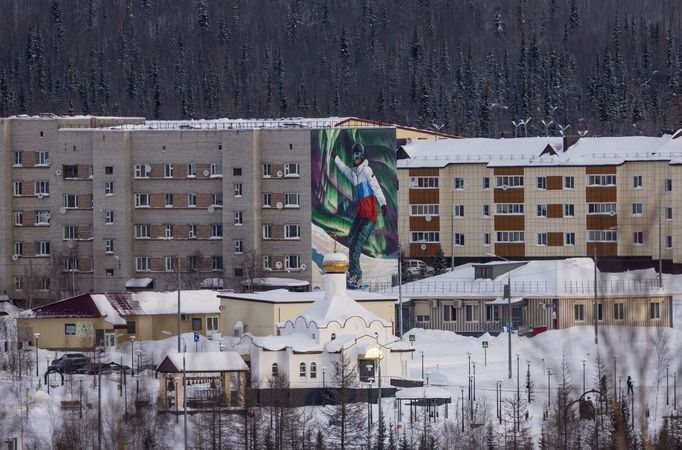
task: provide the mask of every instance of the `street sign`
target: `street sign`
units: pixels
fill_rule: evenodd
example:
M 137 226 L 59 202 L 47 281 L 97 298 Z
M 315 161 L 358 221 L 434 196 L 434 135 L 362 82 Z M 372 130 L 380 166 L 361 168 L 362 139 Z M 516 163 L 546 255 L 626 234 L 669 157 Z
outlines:
M 409 341 L 411 342 L 415 342 L 416 338 L 415 334 L 410 334 L 409 337 Z
M 200 336 L 198 332 L 194 332 L 194 342 L 199 342 L 200 340 Z
M 488 345 L 488 341 L 482 341 L 482 348 L 487 349 L 489 344 Z

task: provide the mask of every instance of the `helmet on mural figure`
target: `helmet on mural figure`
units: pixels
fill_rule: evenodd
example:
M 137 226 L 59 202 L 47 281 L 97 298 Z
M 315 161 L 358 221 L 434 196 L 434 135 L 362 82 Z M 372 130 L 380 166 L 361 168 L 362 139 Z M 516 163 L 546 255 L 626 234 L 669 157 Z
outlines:
M 361 160 L 364 159 L 365 155 L 365 151 L 364 147 L 361 143 L 357 142 L 353 145 L 352 150 L 352 155 L 353 161 Z

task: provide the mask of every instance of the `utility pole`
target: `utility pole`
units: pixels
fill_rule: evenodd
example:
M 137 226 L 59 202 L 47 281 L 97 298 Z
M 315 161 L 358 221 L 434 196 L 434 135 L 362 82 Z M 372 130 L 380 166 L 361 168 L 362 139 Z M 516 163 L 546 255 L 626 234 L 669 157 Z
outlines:
M 662 235 L 661 214 L 659 210 L 658 219 L 658 252 L 659 258 L 658 283 L 658 287 L 662 289 L 662 272 L 663 268 L 662 267 Z
M 181 327 L 180 323 L 181 319 L 181 289 L 180 266 L 180 258 L 181 257 L 177 256 L 177 290 L 178 288 L 177 295 L 177 316 L 176 320 L 177 324 L 177 345 L 178 353 L 182 352 L 181 351 Z
M 398 247 L 398 264 L 399 262 L 398 271 L 398 301 L 399 305 L 398 320 L 398 335 L 402 340 L 403 334 L 403 316 L 402 293 L 402 251 L 400 245 Z
M 596 243 L 593 250 L 594 254 L 594 300 L 593 315 L 595 338 L 595 345 L 598 345 L 598 322 L 597 318 L 598 300 L 598 288 L 597 281 L 598 283 L 597 265 L 598 261 L 597 256 L 597 250 Z

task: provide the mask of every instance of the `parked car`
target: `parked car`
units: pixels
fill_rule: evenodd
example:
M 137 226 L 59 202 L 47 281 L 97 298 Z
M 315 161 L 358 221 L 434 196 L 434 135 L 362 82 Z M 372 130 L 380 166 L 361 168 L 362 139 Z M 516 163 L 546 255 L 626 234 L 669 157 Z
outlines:
M 100 368 L 103 375 L 116 374 L 122 373 L 120 372 L 124 370 L 127 375 L 131 374 L 131 368 L 128 366 L 119 364 L 114 362 L 104 363 L 89 363 L 85 368 L 85 373 L 93 375 L 98 375 Z
M 413 276 L 417 276 L 424 275 L 429 276 L 434 275 L 435 271 L 433 267 L 427 265 L 424 261 L 415 259 L 406 259 L 403 263 L 405 266 L 407 273 Z
M 48 368 L 48 372 L 59 372 L 72 374 L 73 373 L 85 373 L 85 369 L 90 360 L 82 353 L 66 353 L 52 362 Z

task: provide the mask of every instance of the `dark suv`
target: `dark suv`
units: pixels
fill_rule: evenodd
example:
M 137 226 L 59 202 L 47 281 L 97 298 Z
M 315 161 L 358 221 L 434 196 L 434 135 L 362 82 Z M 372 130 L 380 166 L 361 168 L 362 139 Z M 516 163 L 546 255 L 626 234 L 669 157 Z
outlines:
M 82 353 L 66 353 L 52 362 L 48 368 L 48 372 L 75 373 L 83 372 L 90 360 Z

